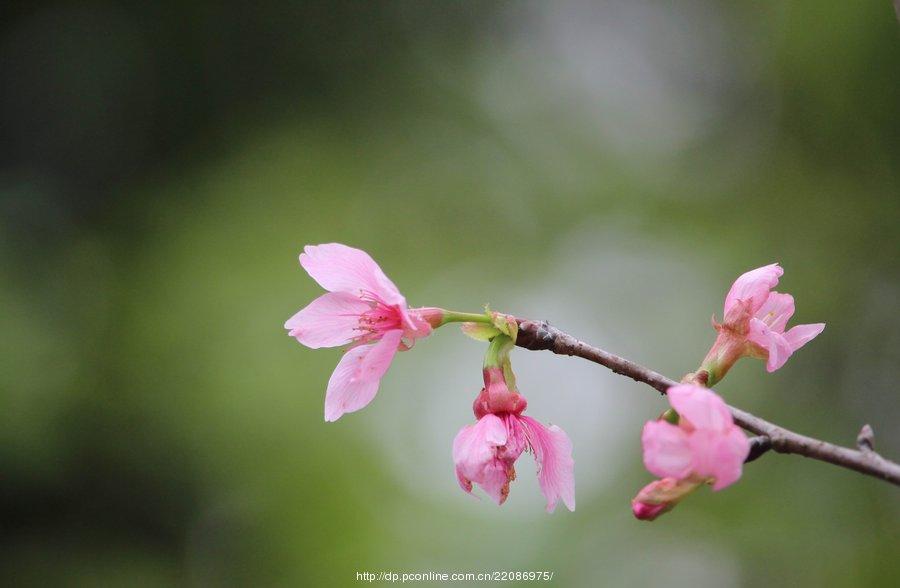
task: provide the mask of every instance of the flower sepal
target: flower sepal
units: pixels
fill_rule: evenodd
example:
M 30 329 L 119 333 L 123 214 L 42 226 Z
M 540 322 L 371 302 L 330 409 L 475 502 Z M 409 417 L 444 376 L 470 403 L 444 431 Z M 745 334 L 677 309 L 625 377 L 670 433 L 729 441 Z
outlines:
M 509 413 L 519 415 L 527 408 L 527 400 L 516 390 L 514 382 L 511 387 L 509 383 L 503 369 L 499 367 L 490 367 L 483 370 L 484 386 L 473 404 L 473 411 L 478 420 L 487 414 Z
M 475 340 L 482 341 L 488 341 L 501 334 L 501 331 L 491 324 L 471 322 L 465 322 L 460 325 L 462 332 L 469 337 Z
M 518 323 L 514 316 L 497 312 L 489 312 L 493 326 L 504 335 L 510 338 L 514 345 L 518 332 Z

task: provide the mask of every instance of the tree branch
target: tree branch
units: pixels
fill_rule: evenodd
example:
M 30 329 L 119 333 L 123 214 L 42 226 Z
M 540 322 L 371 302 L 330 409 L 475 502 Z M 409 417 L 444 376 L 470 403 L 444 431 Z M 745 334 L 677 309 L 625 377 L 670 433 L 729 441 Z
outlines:
M 867 424 L 860 433 L 857 450 L 836 445 L 791 431 L 740 409 L 729 406 L 735 422 L 744 429 L 759 436 L 751 439 L 751 453 L 746 461 L 752 461 L 771 449 L 775 453 L 794 454 L 829 463 L 875 477 L 900 486 L 900 465 L 884 458 L 874 451 L 872 429 Z M 556 354 L 580 357 L 601 365 L 619 374 L 649 385 L 663 394 L 678 382 L 631 361 L 583 342 L 543 321 L 517 319 L 519 330 L 515 345 L 530 350 L 549 350 Z

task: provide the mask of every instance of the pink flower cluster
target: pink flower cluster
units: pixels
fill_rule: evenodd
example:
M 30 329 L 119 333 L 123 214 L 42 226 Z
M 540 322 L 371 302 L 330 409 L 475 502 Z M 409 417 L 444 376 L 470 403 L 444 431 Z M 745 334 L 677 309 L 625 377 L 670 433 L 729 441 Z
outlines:
M 291 336 L 310 348 L 349 345 L 328 382 L 325 400 L 325 419 L 331 422 L 372 402 L 381 380 L 398 351 L 405 351 L 445 322 L 480 321 L 463 325 L 470 336 L 491 341 L 483 370 L 484 386 L 472 406 L 476 422 L 461 429 L 453 441 L 452 454 L 459 486 L 470 494 L 475 483 L 498 504 L 503 504 L 516 477 L 515 464 L 523 452 L 531 452 L 537 465 L 538 482 L 551 513 L 560 500 L 571 510 L 575 509 L 573 445 L 564 431 L 523 415 L 528 403 L 516 389 L 508 356 L 517 332 L 516 318 L 501 314 L 466 315 L 435 308 L 409 308 L 404 297 L 369 255 L 358 249 L 335 243 L 305 247 L 299 264 L 327 291 L 284 323 Z M 785 330 L 795 308 L 792 295 L 772 291 L 784 271 L 775 263 L 745 273 L 736 280 L 725 298 L 723 323 L 714 323 L 718 337 L 697 372 L 688 376 L 685 384 L 671 387 L 666 393 L 672 408 L 659 419 L 646 423 L 641 436 L 645 468 L 660 478 L 645 486 L 632 501 L 632 511 L 638 519 L 651 520 L 672 509 L 679 501 L 704 483 L 718 491 L 738 481 L 750 449 L 747 437 L 735 423 L 725 402 L 707 387 L 719 381 L 740 357 L 765 358 L 769 372 L 780 369 L 792 354 L 823 331 L 824 323 L 801 325 Z
M 325 402 L 325 419 L 329 422 L 367 406 L 377 393 L 381 379 L 398 351 L 408 350 L 416 340 L 428 336 L 441 322 L 445 311 L 435 308 L 410 309 L 401 293 L 366 252 L 340 244 L 335 243 L 305 247 L 299 263 L 328 293 L 322 295 L 284 323 L 291 336 L 310 348 L 331 347 L 349 344 L 349 348 L 334 371 L 328 383 Z M 464 490 L 471 492 L 473 483 L 478 483 L 499 505 L 504 502 L 515 474 L 514 463 L 524 451 L 532 452 L 538 467 L 539 485 L 547 500 L 547 511 L 552 511 L 560 498 L 571 511 L 575 508 L 572 445 L 567 435 L 557 426 L 546 427 L 536 420 L 521 414 L 527 406 L 526 400 L 507 385 L 502 369 L 495 368 L 484 371 L 485 387 L 476 399 L 474 410 L 478 423 L 462 428 L 453 443 L 453 456 L 458 480 Z
M 670 423 L 663 419 L 646 423 L 642 436 L 644 463 L 649 472 L 662 478 L 645 486 L 632 501 L 633 514 L 641 520 L 653 520 L 671 509 L 684 497 L 703 484 L 711 484 L 714 490 L 720 490 L 736 482 L 742 474 L 742 466 L 749 453 L 749 442 L 740 428 L 735 425 L 727 404 L 708 388 L 693 383 L 671 387 L 666 393 L 678 423 Z M 795 311 L 793 296 L 773 291 L 784 270 L 777 264 L 772 264 L 744 273 L 734 283 L 725 298 L 723 324 L 715 324 L 719 336 L 694 377 L 711 385 L 722 379 L 733 364 L 742 357 L 766 358 L 768 371 L 772 372 L 783 366 L 791 354 L 822 332 L 825 324 L 798 325 L 785 332 L 786 324 Z

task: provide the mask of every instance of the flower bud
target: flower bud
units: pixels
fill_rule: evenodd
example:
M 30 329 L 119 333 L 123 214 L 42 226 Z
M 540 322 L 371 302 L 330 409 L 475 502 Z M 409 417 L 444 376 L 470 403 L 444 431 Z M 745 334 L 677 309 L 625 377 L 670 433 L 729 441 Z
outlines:
M 656 505 L 647 503 L 640 502 L 636 500 L 632 500 L 632 508 L 634 516 L 640 520 L 654 521 L 659 516 L 672 509 L 674 505 L 672 504 L 660 504 Z
M 640 490 L 632 502 L 632 512 L 637 519 L 651 521 L 672 509 L 682 499 L 698 487 L 702 483 L 691 480 L 680 480 L 673 478 L 665 478 L 652 482 Z

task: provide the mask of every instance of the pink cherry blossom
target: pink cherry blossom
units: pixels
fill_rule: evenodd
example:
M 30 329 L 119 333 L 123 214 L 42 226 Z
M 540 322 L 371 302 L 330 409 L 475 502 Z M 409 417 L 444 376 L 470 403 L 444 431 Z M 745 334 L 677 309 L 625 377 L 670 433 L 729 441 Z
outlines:
M 662 478 L 712 483 L 713 490 L 720 490 L 737 481 L 741 477 L 743 463 L 749 452 L 749 442 L 740 428 L 736 426 L 724 401 L 709 389 L 691 384 L 684 384 L 669 388 L 667 395 L 672 406 L 680 417 L 677 425 L 661 420 L 646 422 L 642 435 L 644 465 L 652 473 Z
M 782 367 L 792 354 L 824 330 L 825 323 L 798 325 L 786 331 L 787 322 L 795 311 L 794 300 L 791 295 L 773 291 L 784 270 L 777 264 L 771 264 L 745 273 L 735 281 L 725 299 L 723 324 L 714 324 L 719 333 L 716 342 L 704 361 L 702 368 L 710 375 L 710 384 L 721 379 L 737 359 L 747 356 L 765 359 L 767 363 L 767 371 L 772 372 Z
M 439 309 L 409 309 L 403 296 L 374 260 L 364 251 L 336 243 L 305 247 L 299 259 L 301 265 L 327 292 L 287 320 L 285 326 L 291 336 L 310 348 L 331 347 L 351 344 L 350 348 L 342 358 L 329 380 L 325 402 L 325 421 L 335 421 L 344 414 L 364 408 L 376 395 L 382 377 L 389 367 L 396 352 L 408 350 L 416 340 L 430 334 Z
M 642 435 L 643 457 L 647 470 L 661 478 L 645 486 L 632 501 L 632 511 L 635 517 L 642 520 L 653 520 L 672 509 L 683 498 L 704 483 L 712 484 L 713 490 L 720 490 L 736 482 L 741 476 L 743 464 L 750 451 L 749 442 L 740 428 L 736 426 L 725 402 L 708 388 L 690 384 L 683 384 L 669 388 L 667 392 L 670 403 L 678 415 L 678 425 L 662 420 L 646 422 Z
M 547 501 L 547 511 L 552 512 L 560 498 L 570 511 L 575 509 L 574 485 L 574 462 L 572 458 L 572 444 L 565 432 L 556 425 L 547 427 L 533 418 L 520 414 L 528 405 L 523 397 L 505 386 L 502 380 L 502 371 L 485 369 L 485 386 L 474 405 L 477 423 L 461 428 L 453 443 L 453 454 L 458 482 L 464 491 L 471 493 L 475 482 L 499 505 L 505 501 L 509 492 L 509 486 L 516 476 L 514 465 L 523 451 L 531 451 L 537 464 L 539 486 Z

